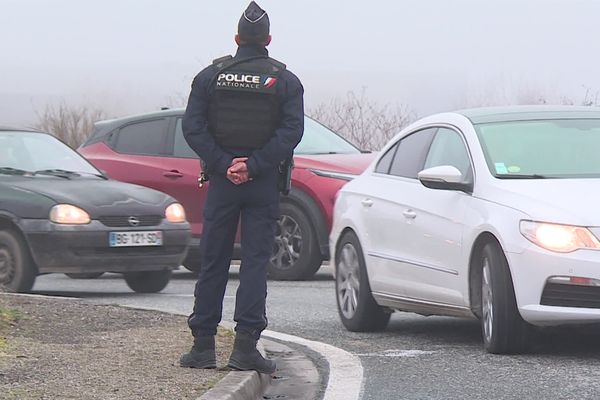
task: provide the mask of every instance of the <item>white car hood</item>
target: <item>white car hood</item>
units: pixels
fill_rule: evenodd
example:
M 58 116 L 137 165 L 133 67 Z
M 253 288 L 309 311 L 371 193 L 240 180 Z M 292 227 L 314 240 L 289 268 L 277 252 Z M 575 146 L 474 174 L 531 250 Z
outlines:
M 600 179 L 508 179 L 504 180 L 496 179 L 493 185 L 488 186 L 477 196 L 483 199 L 507 206 L 526 213 L 534 220 L 592 227 L 600 227 Z

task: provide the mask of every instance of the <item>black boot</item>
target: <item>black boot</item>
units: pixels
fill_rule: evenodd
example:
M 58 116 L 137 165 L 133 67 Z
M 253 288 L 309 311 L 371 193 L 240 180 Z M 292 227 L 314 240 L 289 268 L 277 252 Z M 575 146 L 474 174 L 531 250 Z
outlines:
M 271 360 L 264 358 L 256 348 L 257 341 L 251 336 L 242 332 L 238 332 L 235 339 L 233 351 L 228 362 L 228 367 L 234 369 L 243 371 L 250 370 L 254 370 L 264 374 L 271 374 L 275 372 L 276 368 L 275 362 Z
M 212 369 L 216 368 L 215 341 L 214 336 L 200 336 L 194 338 L 194 344 L 190 352 L 182 355 L 180 359 L 180 367 Z

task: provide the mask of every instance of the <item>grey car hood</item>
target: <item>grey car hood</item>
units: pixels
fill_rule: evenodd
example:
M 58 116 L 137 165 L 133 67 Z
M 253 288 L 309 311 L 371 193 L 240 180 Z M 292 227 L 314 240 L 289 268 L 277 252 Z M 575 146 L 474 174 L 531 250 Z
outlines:
M 84 209 L 93 218 L 100 216 L 163 215 L 166 207 L 175 201 L 172 197 L 155 190 L 140 186 L 111 180 L 105 180 L 94 178 L 76 178 L 68 179 L 53 177 L 23 177 L 11 180 L 11 186 L 42 195 L 51 199 L 58 203 L 72 204 Z

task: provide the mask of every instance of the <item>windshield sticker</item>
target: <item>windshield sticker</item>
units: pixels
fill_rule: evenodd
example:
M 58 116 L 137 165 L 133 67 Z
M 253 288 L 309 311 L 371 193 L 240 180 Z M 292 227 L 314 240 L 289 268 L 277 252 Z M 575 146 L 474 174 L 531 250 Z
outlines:
M 521 170 L 522 169 L 518 166 L 510 165 L 507 169 L 509 173 L 519 173 Z
M 508 170 L 505 164 L 503 163 L 495 163 L 495 167 L 497 175 L 498 174 L 507 174 L 508 172 Z

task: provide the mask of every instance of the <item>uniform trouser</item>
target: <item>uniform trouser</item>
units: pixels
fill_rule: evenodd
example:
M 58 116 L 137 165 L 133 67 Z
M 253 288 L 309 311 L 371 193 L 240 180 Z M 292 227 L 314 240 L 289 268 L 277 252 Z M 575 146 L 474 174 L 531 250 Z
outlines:
M 240 185 L 235 185 L 224 177 L 215 176 L 211 178 L 204 210 L 204 224 L 201 245 L 202 255 L 199 276 L 196 284 L 194 310 L 188 319 L 188 324 L 194 336 L 214 335 L 221 320 L 224 295 L 229 275 L 229 270 L 238 223 L 241 222 L 241 263 L 234 317 L 237 332 L 243 331 L 258 339 L 267 325 L 266 311 L 265 307 L 267 291 L 267 268 L 273 249 L 277 223 L 279 216 L 279 194 L 277 186 L 277 171 Z

